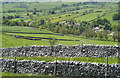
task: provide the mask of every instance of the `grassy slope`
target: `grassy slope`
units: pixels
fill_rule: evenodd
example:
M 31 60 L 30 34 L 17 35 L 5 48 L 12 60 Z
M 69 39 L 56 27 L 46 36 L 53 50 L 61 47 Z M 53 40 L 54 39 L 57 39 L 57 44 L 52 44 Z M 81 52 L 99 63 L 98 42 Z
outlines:
M 103 13 L 104 15 L 104 12 L 100 12 L 96 13 L 92 13 L 82 16 L 81 16 L 77 18 L 75 18 L 75 20 L 88 21 L 92 20 L 93 19 L 97 18 L 98 14 L 100 17 Z
M 50 44 L 45 41 L 40 41 L 42 40 L 38 41 L 35 41 L 23 39 L 18 39 L 14 37 L 8 35 L 4 32 L 3 34 L 2 32 L 2 47 L 12 47 L 25 46 L 27 43 L 28 46 L 35 45 L 48 45 Z M 12 31 L 17 30 L 21 30 L 21 32 L 34 32 L 32 33 L 36 32 L 39 33 L 37 32 L 42 32 L 46 33 L 46 31 L 40 31 L 30 28 L 26 27 L 22 28 L 24 27 L 13 27 L 11 26 L 7 27 L 9 26 L 4 26 L 3 28 L 2 26 L 2 31 Z M 16 31 L 16 32 L 17 32 L 18 31 Z M 49 31 L 48 30 L 48 32 L 49 32 Z
M 64 39 L 77 40 L 81 40 L 79 41 L 58 41 L 58 43 L 71 46 L 72 44 L 72 46 L 75 45 L 81 45 L 82 42 L 80 41 L 85 41 L 86 42 L 90 44 L 99 45 L 113 45 L 117 44 L 117 42 L 111 41 L 103 41 L 90 39 L 80 38 L 69 36 L 62 36 L 56 35 L 42 34 L 25 34 L 11 33 L 7 33 L 13 35 L 27 36 L 38 37 L 49 38 L 49 36 L 54 37 L 58 39 Z M 82 43 L 86 44 L 84 42 Z
M 82 41 L 86 41 L 84 42 L 83 43 L 83 44 L 87 44 L 90 43 L 88 44 L 101 45 L 113 45 L 117 44 L 117 42 L 109 41 L 103 41 L 90 39 L 80 38 L 68 36 L 51 35 L 47 34 L 24 34 L 12 33 L 8 33 L 11 34 L 25 36 L 40 37 L 50 38 L 49 37 L 49 36 L 56 37 L 54 38 L 61 39 L 66 39 L 77 40 L 82 40 L 78 41 L 58 41 L 57 43 L 66 45 L 70 46 L 77 45 L 81 45 L 82 43 L 83 42 L 80 42 Z M 2 32 L 2 47 L 12 47 L 25 46 L 27 44 L 28 46 L 35 45 L 49 45 L 49 44 L 48 42 L 39 40 L 37 41 L 23 39 L 19 39 L 8 35 L 4 32 L 3 34 Z M 53 33 L 49 31 L 41 31 L 33 29 L 26 27 L 24 28 L 20 27 L 4 26 L 2 27 L 3 31 L 12 31 L 16 32 L 13 30 L 22 30 L 20 31 L 15 31 L 18 32 L 25 32 L 40 33 Z M 84 43 L 86 42 L 88 42 L 89 43 Z M 55 32 L 54 34 L 56 34 Z
M 8 31 L 21 32 L 25 32 L 38 33 L 53 33 L 53 32 L 45 30 L 43 31 L 39 31 L 38 29 L 29 27 L 16 26 L 2 26 L 2 31 Z M 16 30 L 21 30 L 19 31 Z
M 110 8 L 111 7 L 112 7 L 112 11 L 116 11 L 116 9 L 118 5 L 114 3 L 105 3 L 103 4 L 106 6 L 102 7 L 101 6 L 103 3 L 101 4 L 97 3 L 99 4 L 96 4 L 92 5 L 94 4 L 89 4 L 85 5 L 81 4 L 80 6 L 76 6 L 64 7 L 60 8 L 63 10 L 64 8 L 65 10 L 69 8 L 73 9 L 72 8 L 80 7 L 80 8 L 84 6 L 91 6 L 89 7 L 84 9 L 77 10 L 69 12 L 65 12 L 67 13 L 62 15 L 60 14 L 55 14 L 53 15 L 57 15 L 59 16 L 47 15 L 41 15 L 38 17 L 39 16 L 34 16 L 35 19 L 38 19 L 45 18 L 43 19 L 47 18 L 51 18 L 49 19 L 53 18 L 54 19 L 50 21 L 53 22 L 55 22 L 62 21 L 70 19 L 73 19 L 74 18 L 78 21 L 78 20 L 89 21 L 97 17 L 98 14 L 101 15 L 102 13 L 94 13 L 83 16 L 80 16 L 82 12 L 93 9 L 94 11 L 99 10 L 106 11 L 104 10 L 109 10 Z M 26 10 L 28 9 L 33 10 L 35 8 L 39 9 L 37 10 L 42 9 L 49 9 L 57 7 L 59 7 L 63 4 L 73 5 L 72 4 L 76 2 L 69 2 L 65 3 L 67 2 L 58 3 L 52 2 L 53 3 L 48 2 L 50 3 L 46 2 L 41 2 L 43 3 L 14 3 L 4 4 L 3 7 L 3 11 L 6 10 L 6 11 L 9 10 Z M 11 15 L 9 14 L 13 15 L 17 14 L 18 15 L 24 15 L 22 14 L 26 15 L 26 13 L 22 12 L 24 13 L 17 13 L 19 14 L 15 13 L 6 13 L 2 15 Z M 25 6 L 28 8 L 12 8 L 15 6 Z M 72 14 L 72 12 L 76 12 L 76 11 L 80 13 L 78 14 Z M 32 21 L 34 20 L 26 19 L 24 18 L 25 21 Z M 69 14 L 72 16 L 67 17 L 64 15 Z M 16 19 L 12 19 L 18 21 L 21 19 L 17 18 Z M 115 24 L 117 22 L 112 21 L 111 23 Z M 60 15 L 62 18 L 59 18 Z M 89 8 L 91 7 L 95 7 L 93 8 Z M 76 18 L 74 17 L 78 17 L 79 18 Z
M 33 10 L 35 8 L 39 9 L 37 10 L 42 9 L 49 9 L 54 8 L 60 6 L 62 5 L 60 4 L 70 4 L 70 5 L 74 3 L 75 2 L 67 2 L 69 3 L 64 2 L 60 3 L 52 2 L 47 2 L 33 3 L 27 2 L 21 3 L 17 2 L 19 3 L 15 3 L 3 4 L 3 11 L 6 11 L 11 9 L 12 10 L 17 10 L 15 9 L 20 10 L 24 10 L 28 9 Z M 15 6 L 26 6 L 26 8 L 12 8 Z
M 114 13 L 109 13 L 102 17 L 103 18 L 104 18 L 108 19 L 111 23 L 112 24 L 118 24 L 118 21 L 113 21 L 112 16 L 113 18 L 113 14 L 117 14 L 119 12 L 112 12 Z
M 48 42 L 39 40 L 40 41 L 35 41 L 23 39 L 18 39 L 14 37 L 9 36 L 3 33 L 2 36 L 2 47 L 5 47 L 3 48 L 8 47 L 14 47 L 25 46 L 27 43 L 28 46 L 35 45 L 49 45 L 49 43 Z

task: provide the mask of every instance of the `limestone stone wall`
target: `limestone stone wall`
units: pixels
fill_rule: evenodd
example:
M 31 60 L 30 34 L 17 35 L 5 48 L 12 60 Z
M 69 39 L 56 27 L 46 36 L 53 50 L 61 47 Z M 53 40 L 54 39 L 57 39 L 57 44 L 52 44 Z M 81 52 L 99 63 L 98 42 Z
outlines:
M 8 48 L 1 48 L 0 51 L 0 55 L 3 57 L 9 56 L 10 57 L 14 57 L 15 55 L 19 57 L 20 56 L 34 57 L 37 56 L 55 56 L 55 51 L 57 55 L 57 56 L 66 57 L 106 57 L 108 53 L 109 58 L 110 57 L 118 57 L 119 53 L 118 55 L 118 48 L 120 47 L 112 46 L 103 46 L 89 45 L 79 46 L 81 45 L 73 46 L 66 46 L 62 47 L 60 44 L 59 46 L 55 46 L 53 49 L 53 50 L 52 52 L 50 46 L 34 46 L 24 47 Z
M 82 62 L 66 61 L 57 61 L 57 65 L 56 72 L 57 76 L 82 76 L 80 77 L 84 76 L 88 76 L 86 77 L 91 76 L 89 77 L 94 76 L 100 77 L 101 76 L 105 76 L 106 68 L 107 65 L 106 64 L 96 63 L 90 63 Z M 27 60 L 17 61 L 16 59 L 16 64 L 14 60 L 10 59 L 2 59 L 4 58 L 0 59 L 1 64 L 0 66 L 0 70 L 1 68 L 2 72 L 7 72 L 5 71 L 18 73 L 25 74 L 25 73 L 32 74 L 39 74 L 43 73 L 47 75 L 49 74 L 53 75 L 54 71 L 55 65 L 56 62 L 49 62 L 41 61 Z M 108 70 L 107 75 L 111 77 L 114 76 L 112 77 L 116 77 L 120 76 L 120 65 L 118 64 L 109 64 L 108 66 Z

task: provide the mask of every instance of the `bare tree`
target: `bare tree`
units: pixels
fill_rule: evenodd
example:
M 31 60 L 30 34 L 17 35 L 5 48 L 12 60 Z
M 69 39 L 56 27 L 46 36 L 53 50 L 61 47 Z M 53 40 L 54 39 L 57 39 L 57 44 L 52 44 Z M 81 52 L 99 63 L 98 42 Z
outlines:
M 26 58 L 27 50 L 27 43 L 25 46 L 25 52 L 24 50 L 25 56 Z
M 51 52 L 54 52 L 55 53 L 56 61 L 54 71 L 53 75 L 56 76 L 57 64 L 57 58 L 56 51 L 54 51 L 54 46 L 57 41 L 56 38 L 52 37 L 49 37 L 49 41 L 51 48 Z
M 15 56 L 14 60 L 14 64 L 13 69 L 14 69 L 14 73 L 16 73 L 16 60 L 17 54 L 17 50 L 15 50 L 14 53 L 14 58 Z

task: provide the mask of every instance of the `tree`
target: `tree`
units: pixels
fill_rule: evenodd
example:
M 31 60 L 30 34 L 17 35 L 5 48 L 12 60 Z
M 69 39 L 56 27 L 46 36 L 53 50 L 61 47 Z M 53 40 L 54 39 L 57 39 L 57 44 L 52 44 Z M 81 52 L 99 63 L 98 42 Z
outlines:
M 58 24 L 54 29 L 55 34 L 56 33 L 59 33 L 60 26 Z
M 63 7 L 67 7 L 69 5 L 65 4 L 60 5 Z
M 120 46 L 120 32 L 118 32 L 118 37 L 117 38 L 119 46 Z
M 73 26 L 76 22 L 76 20 L 75 19 L 71 19 L 70 22 Z
M 37 13 L 37 16 L 39 16 L 39 13 Z
M 29 16 L 29 13 L 27 13 L 27 16 Z
M 90 28 L 86 28 L 82 34 L 83 35 L 87 38 L 96 36 L 96 35 L 95 31 Z
M 103 31 L 103 36 L 107 41 L 108 37 L 109 31 Z
M 111 25 L 107 23 L 105 23 L 104 31 L 105 30 L 110 30 L 111 32 Z
M 114 42 L 117 38 L 118 41 L 118 44 L 120 44 L 120 32 L 116 31 L 118 32 L 114 32 L 113 36 Z
M 97 26 L 101 25 L 110 24 L 110 23 L 107 19 L 103 19 L 99 18 L 97 20 L 92 22 L 92 24 L 94 27 Z
M 17 70 L 16 67 L 17 66 L 16 63 L 17 51 L 15 49 L 14 54 L 14 58 L 15 56 L 14 60 L 14 64 L 13 69 L 14 67 L 14 72 L 15 74 Z
M 79 30 L 75 30 L 74 34 L 77 35 L 81 34 L 80 33 L 80 31 Z
M 103 34 L 102 31 L 98 31 L 97 33 L 97 37 L 101 39 L 100 40 L 103 38 Z
M 3 20 L 2 23 L 3 25 L 7 25 L 8 22 L 9 24 L 9 20 L 7 19 Z
M 40 25 L 43 25 L 45 22 L 45 20 L 43 19 L 40 20 Z
M 51 14 L 55 14 L 55 11 L 51 11 Z
M 68 34 L 67 29 L 62 27 L 63 28 L 60 28 L 59 32 L 62 34 Z
M 91 13 L 95 12 L 91 9 L 91 10 L 88 11 Z
M 34 10 L 33 15 L 36 15 L 36 11 L 35 12 Z
M 54 46 L 57 41 L 56 38 L 52 37 L 49 37 L 49 41 L 51 48 L 51 52 L 54 52 Z M 53 73 L 54 77 L 56 74 L 57 62 L 57 58 L 56 51 L 55 51 L 56 63 L 55 62 L 54 74 Z
M 14 18 L 19 18 L 19 15 L 15 15 Z
M 33 15 L 29 15 L 29 18 L 32 19 L 33 19 Z
M 38 9 L 34 8 L 35 11 Z
M 120 18 L 118 14 L 114 14 L 112 18 L 114 19 L 112 20 L 119 20 L 119 18 Z
M 97 18 L 100 18 L 100 14 L 99 15 L 98 13 Z
M 118 39 L 118 32 L 114 32 L 113 35 L 113 40 L 116 41 L 114 40 Z

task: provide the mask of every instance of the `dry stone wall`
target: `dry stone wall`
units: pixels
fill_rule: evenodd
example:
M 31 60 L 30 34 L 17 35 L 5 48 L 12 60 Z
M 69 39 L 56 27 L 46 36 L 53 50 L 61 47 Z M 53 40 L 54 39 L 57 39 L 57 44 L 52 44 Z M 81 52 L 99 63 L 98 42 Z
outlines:
M 59 46 L 55 46 L 53 49 L 53 51 L 51 51 L 51 47 L 49 46 L 34 46 L 24 47 L 8 48 L 1 48 L 0 50 L 0 54 L 2 57 L 6 57 L 6 56 L 10 57 L 19 56 L 17 57 L 22 56 L 32 57 L 39 56 L 55 56 L 55 51 L 57 55 L 57 56 L 66 57 L 106 57 L 108 53 L 109 58 L 110 57 L 118 57 L 119 55 L 118 50 L 120 47 L 114 46 L 100 46 L 92 45 L 88 45 L 80 46 L 82 45 L 72 46 L 66 46 L 62 47 L 60 44 Z
M 49 74 L 53 75 L 54 71 L 55 64 L 56 62 L 49 62 L 41 61 L 27 60 L 17 61 L 16 59 L 16 63 L 14 60 L 10 59 L 2 59 L 4 58 L 0 59 L 1 64 L 0 66 L 0 70 L 1 68 L 2 72 L 11 72 L 25 74 L 25 73 L 30 74 L 39 74 L 43 73 L 47 75 Z M 89 77 L 94 76 L 100 77 L 101 76 L 105 76 L 106 68 L 107 65 L 106 64 L 96 63 L 90 63 L 82 62 L 66 61 L 57 61 L 57 66 L 56 71 L 57 76 L 81 76 L 79 77 L 88 76 L 86 77 L 91 76 Z M 115 77 L 115 78 L 120 76 L 120 65 L 118 64 L 110 64 L 108 65 L 108 69 L 107 76 L 113 77 L 111 78 Z M 17 68 L 14 68 L 15 67 Z

